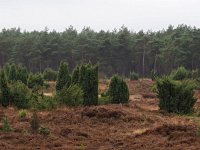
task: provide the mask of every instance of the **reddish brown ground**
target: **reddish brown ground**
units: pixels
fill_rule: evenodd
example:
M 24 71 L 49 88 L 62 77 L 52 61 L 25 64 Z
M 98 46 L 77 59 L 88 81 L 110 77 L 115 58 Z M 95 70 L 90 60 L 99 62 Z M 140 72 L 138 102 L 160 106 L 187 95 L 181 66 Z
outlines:
M 31 112 L 29 112 L 28 118 L 22 121 L 18 117 L 18 111 L 13 108 L 3 109 L 5 108 L 0 108 L 0 120 L 4 114 L 9 118 L 13 127 L 17 130 L 13 132 L 7 133 L 0 131 L 0 150 L 7 149 L 22 149 L 26 150 L 31 149 L 56 149 L 77 150 L 81 149 L 92 150 L 134 150 L 138 149 L 151 150 L 184 150 L 182 149 L 191 150 L 196 150 L 200 149 L 200 137 L 196 136 L 197 130 L 197 126 L 200 121 L 199 117 L 189 116 L 179 116 L 158 111 L 158 101 L 150 90 L 153 84 L 151 80 L 147 80 L 129 82 L 129 86 L 131 95 L 129 104 L 123 105 L 115 105 L 99 106 L 76 108 L 61 108 L 51 111 L 47 111 L 39 112 L 40 123 L 49 127 L 51 131 L 51 135 L 49 137 L 45 137 L 36 133 L 32 133 L 30 128 Z M 107 84 L 101 84 L 102 92 L 104 89 Z M 198 90 L 197 92 L 196 92 L 199 97 Z

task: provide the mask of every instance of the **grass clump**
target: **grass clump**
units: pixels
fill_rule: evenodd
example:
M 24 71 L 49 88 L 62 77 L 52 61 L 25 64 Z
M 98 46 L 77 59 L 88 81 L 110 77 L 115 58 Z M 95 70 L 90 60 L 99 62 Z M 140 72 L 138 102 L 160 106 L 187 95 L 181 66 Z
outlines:
M 18 114 L 19 118 L 21 119 L 25 119 L 27 116 L 27 111 L 25 110 L 20 110 Z
M 2 121 L 3 125 L 2 131 L 6 132 L 10 132 L 15 130 L 12 128 L 10 123 L 7 117 L 4 117 Z
M 44 135 L 42 136 L 46 136 L 50 135 L 50 129 L 49 128 L 45 126 L 41 126 L 40 128 L 39 126 L 39 134 Z

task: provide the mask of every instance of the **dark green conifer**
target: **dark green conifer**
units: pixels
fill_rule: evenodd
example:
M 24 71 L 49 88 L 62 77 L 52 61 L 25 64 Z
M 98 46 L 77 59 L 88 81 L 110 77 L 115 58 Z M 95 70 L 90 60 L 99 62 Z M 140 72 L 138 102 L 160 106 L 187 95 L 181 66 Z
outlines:
M 59 69 L 57 80 L 56 85 L 56 90 L 57 92 L 63 89 L 64 85 L 65 86 L 69 87 L 71 83 L 71 77 L 69 73 L 68 66 L 68 64 L 64 62 L 61 62 Z
M 0 86 L 1 96 L 0 94 L 1 98 L 0 98 L 2 106 L 7 107 L 9 105 L 10 101 L 10 94 L 9 90 L 6 76 L 4 72 L 4 71 L 3 69 L 0 73 Z

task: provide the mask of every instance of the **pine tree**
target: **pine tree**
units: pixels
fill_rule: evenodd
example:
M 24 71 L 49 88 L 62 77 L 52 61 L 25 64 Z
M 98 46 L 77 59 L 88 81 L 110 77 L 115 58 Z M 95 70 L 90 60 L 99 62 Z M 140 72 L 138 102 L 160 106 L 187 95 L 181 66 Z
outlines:
M 8 106 L 10 102 L 9 103 L 10 99 L 10 95 L 9 88 L 8 88 L 6 76 L 3 70 L 0 72 L 0 83 L 1 97 L 1 102 L 2 106 L 7 107 Z
M 71 79 L 68 68 L 68 64 L 64 62 L 61 62 L 59 69 L 57 80 L 56 85 L 56 90 L 57 92 L 63 89 L 64 85 L 65 86 L 69 87 L 71 83 Z

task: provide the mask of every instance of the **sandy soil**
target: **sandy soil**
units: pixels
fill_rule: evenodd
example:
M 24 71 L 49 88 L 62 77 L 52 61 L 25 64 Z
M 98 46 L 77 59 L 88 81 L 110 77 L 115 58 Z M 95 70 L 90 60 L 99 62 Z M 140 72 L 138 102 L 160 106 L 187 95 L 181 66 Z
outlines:
M 151 80 L 146 79 L 144 80 L 128 82 L 131 95 L 129 104 L 121 105 L 110 105 L 75 108 L 61 108 L 51 111 L 43 111 L 38 113 L 40 124 L 50 127 L 51 135 L 46 137 L 36 133 L 32 133 L 30 125 L 31 117 L 31 112 L 28 113 L 28 117 L 24 120 L 20 120 L 18 116 L 18 110 L 11 107 L 6 109 L 4 108 L 0 108 L 0 119 L 5 115 L 8 117 L 12 125 L 16 130 L 7 134 L 0 130 L 0 149 L 22 149 L 26 150 L 31 149 L 53 149 L 60 150 L 64 149 L 69 150 L 134 150 L 180 150 L 196 150 L 200 149 L 200 137 L 196 136 L 197 130 L 197 126 L 200 125 L 200 121 L 199 117 L 191 116 L 180 116 L 163 112 L 158 110 L 158 101 L 155 94 L 150 91 L 153 84 Z M 102 83 L 100 87 L 102 91 L 106 89 L 106 83 Z M 195 96 L 199 97 L 199 91 L 197 91 Z M 196 107 L 200 104 L 198 100 Z

